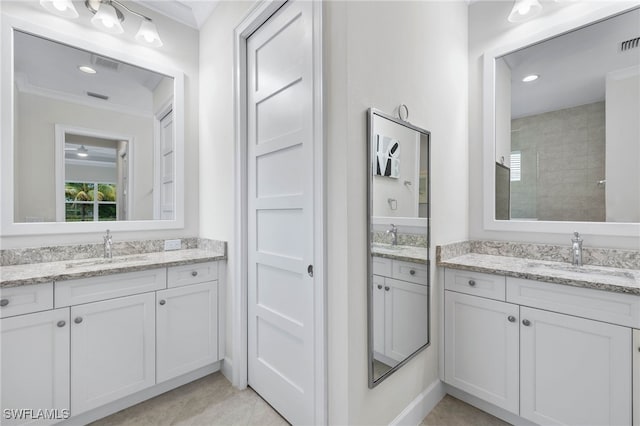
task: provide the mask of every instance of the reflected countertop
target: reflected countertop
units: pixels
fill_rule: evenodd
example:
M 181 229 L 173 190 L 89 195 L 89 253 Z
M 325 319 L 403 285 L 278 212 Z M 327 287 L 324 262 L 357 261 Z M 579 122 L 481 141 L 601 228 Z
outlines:
M 439 260 L 437 266 L 486 273 L 504 275 L 511 277 L 521 278 L 579 287 L 603 290 L 640 296 L 640 270 L 589 265 L 577 266 L 564 262 L 513 257 L 475 253 L 466 253 L 444 260 Z
M 425 263 L 428 259 L 429 252 L 427 247 L 421 247 L 401 245 L 395 245 L 380 243 L 373 243 L 371 247 L 371 254 L 373 256 L 403 261 L 419 263 Z
M 115 256 L 111 259 L 98 258 L 37 263 L 7 266 L 0 267 L 0 288 L 4 288 L 57 281 L 84 278 L 151 269 L 220 260 L 225 260 L 226 256 L 223 250 L 186 249 L 171 251 L 155 252 L 122 256 Z

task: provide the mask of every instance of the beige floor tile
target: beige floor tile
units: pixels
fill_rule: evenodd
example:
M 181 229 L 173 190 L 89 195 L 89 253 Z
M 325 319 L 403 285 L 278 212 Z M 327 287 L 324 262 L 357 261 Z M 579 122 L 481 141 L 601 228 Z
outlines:
M 440 402 L 422 422 L 419 426 L 504 426 L 509 424 L 491 415 L 461 401 L 447 394 Z

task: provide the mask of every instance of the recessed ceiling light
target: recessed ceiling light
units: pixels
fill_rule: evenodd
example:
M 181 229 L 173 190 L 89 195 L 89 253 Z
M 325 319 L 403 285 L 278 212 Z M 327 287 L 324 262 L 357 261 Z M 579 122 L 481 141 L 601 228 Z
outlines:
M 78 66 L 78 69 L 83 72 L 89 74 L 96 74 L 97 71 L 94 69 L 88 66 Z
M 523 82 L 531 82 L 537 80 L 539 77 L 539 75 L 533 74 L 529 75 L 528 75 L 523 78 L 522 79 Z
M 83 145 L 81 145 L 81 147 L 77 149 L 77 156 L 82 157 L 87 157 L 88 155 L 88 149 Z

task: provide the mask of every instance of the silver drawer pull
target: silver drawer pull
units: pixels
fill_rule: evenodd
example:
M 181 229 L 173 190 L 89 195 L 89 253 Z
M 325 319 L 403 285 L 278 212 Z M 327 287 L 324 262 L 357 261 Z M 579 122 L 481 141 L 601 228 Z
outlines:
M 57 322 L 57 327 L 60 327 L 61 328 L 65 326 L 66 324 L 66 322 L 62 320 Z
M 477 283 L 473 280 L 469 280 L 468 282 L 469 286 L 474 287 L 476 284 Z
M 159 301 L 160 306 L 161 305 L 165 305 L 166 304 L 166 300 L 163 299 Z
M 78 324 L 82 323 L 83 319 L 82 317 L 76 317 L 74 320 L 75 323 Z
M 7 299 L 1 299 L 0 302 L 0 307 L 4 307 L 8 305 L 9 304 L 9 300 Z
M 198 272 L 196 271 L 192 271 L 191 274 L 194 278 L 195 277 L 198 275 Z
M 511 315 L 509 316 L 508 317 L 508 321 L 513 323 L 517 321 L 516 320 L 515 316 Z
M 383 287 L 385 288 L 385 291 L 389 291 L 390 289 L 390 287 L 388 286 Z
M 412 276 L 416 274 L 416 271 L 412 269 L 410 271 L 410 275 L 412 275 Z
M 531 324 L 531 322 L 529 320 L 525 319 L 522 322 L 522 324 L 525 326 L 530 326 Z
M 377 285 L 378 290 L 379 289 L 382 289 L 383 286 L 381 285 Z

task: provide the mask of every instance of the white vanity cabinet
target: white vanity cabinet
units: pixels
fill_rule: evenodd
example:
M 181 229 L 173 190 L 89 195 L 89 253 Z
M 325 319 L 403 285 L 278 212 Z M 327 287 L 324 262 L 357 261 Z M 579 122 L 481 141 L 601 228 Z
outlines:
M 374 275 L 372 284 L 373 306 L 373 335 L 374 357 L 390 364 L 395 364 L 405 359 L 428 341 L 428 309 L 429 287 L 427 283 L 427 265 L 374 257 L 374 273 L 387 272 L 389 276 Z
M 157 302 L 156 308 L 157 322 L 157 382 L 159 383 L 172 378 L 212 363 L 220 359 L 218 352 L 218 281 L 210 281 L 202 283 L 172 288 L 157 292 L 156 296 Z
M 71 308 L 71 407 L 73 416 L 129 395 L 155 384 L 155 296 L 152 292 L 135 295 L 75 306 Z
M 70 369 L 69 360 L 70 337 L 69 316 L 69 308 L 64 308 L 0 319 L 1 370 L 0 374 L 2 417 L 1 425 L 30 424 L 51 424 L 56 421 L 37 420 L 33 422 L 28 419 L 7 419 L 4 409 L 31 409 L 44 408 L 57 410 L 57 417 L 61 419 L 69 410 Z
M 640 329 L 633 330 L 633 346 L 632 350 L 633 356 L 633 393 L 634 399 L 633 418 L 634 426 L 640 426 Z
M 632 387 L 631 378 L 632 334 L 625 313 L 633 312 L 640 298 L 602 291 L 496 276 L 490 287 L 502 282 L 507 291 L 496 289 L 487 292 L 487 286 L 462 285 L 463 281 L 452 277 L 465 274 L 465 281 L 488 282 L 485 274 L 445 269 L 445 350 L 445 381 L 455 387 L 533 422 L 548 425 L 632 425 Z M 588 301 L 599 297 L 599 306 L 590 306 Z M 617 317 L 622 324 L 613 324 L 608 321 Z M 551 303 L 557 312 L 550 311 Z

